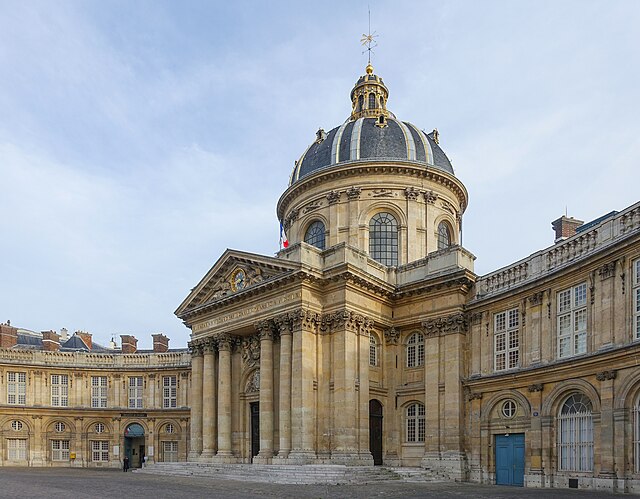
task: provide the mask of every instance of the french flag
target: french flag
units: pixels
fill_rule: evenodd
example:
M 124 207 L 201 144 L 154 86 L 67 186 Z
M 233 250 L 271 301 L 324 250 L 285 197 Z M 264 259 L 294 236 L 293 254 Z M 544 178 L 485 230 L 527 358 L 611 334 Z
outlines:
M 280 248 L 284 247 L 285 249 L 288 247 L 289 243 L 286 236 L 282 222 L 280 222 Z

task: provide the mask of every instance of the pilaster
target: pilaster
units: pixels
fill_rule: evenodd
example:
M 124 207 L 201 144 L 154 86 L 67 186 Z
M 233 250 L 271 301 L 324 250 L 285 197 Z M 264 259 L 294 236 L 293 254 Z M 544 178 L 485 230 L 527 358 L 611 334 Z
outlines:
M 202 342 L 197 341 L 193 341 L 188 344 L 192 357 L 192 370 L 191 401 L 191 436 L 190 440 L 191 446 L 188 459 L 191 461 L 198 459 L 202 451 L 202 443 L 203 415 L 202 411 L 203 381 L 203 355 L 204 351 Z

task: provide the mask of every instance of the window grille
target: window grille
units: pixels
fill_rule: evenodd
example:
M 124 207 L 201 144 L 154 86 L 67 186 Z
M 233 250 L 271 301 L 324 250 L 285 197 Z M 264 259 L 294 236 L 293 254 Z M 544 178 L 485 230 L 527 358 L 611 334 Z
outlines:
M 26 372 L 7 372 L 7 403 L 13 405 L 26 405 Z
M 369 251 L 372 258 L 381 263 L 388 266 L 398 266 L 398 227 L 396 219 L 389 213 L 378 213 L 372 217 L 369 226 Z
M 51 440 L 52 448 L 52 461 L 69 461 L 69 440 Z
M 107 376 L 92 376 L 91 379 L 91 408 L 107 408 Z
M 378 366 L 378 343 L 377 338 L 374 333 L 370 333 L 370 341 L 369 360 L 370 366 Z
M 173 408 L 177 407 L 177 376 L 163 376 L 163 408 Z
M 92 461 L 97 462 L 107 462 L 109 459 L 109 442 L 105 440 L 106 441 L 91 441 Z
M 587 349 L 587 315 L 586 302 L 587 290 L 586 283 L 582 283 L 574 287 L 558 292 L 557 297 L 557 311 L 558 357 L 562 358 L 585 353 Z
M 318 248 L 324 251 L 325 247 L 325 226 L 323 222 L 319 221 L 314 221 L 308 228 L 305 234 L 304 239 L 305 242 Z
M 495 314 L 494 319 L 494 369 L 498 371 L 515 368 L 519 367 L 519 312 L 516 308 Z
M 105 430 L 105 425 L 102 423 L 96 423 L 94 428 L 96 433 L 103 433 Z
M 143 377 L 129 377 L 128 407 L 138 409 L 143 408 Z
M 593 455 L 594 449 L 592 407 L 591 402 L 584 394 L 574 394 L 569 397 L 562 406 L 558 420 L 558 441 L 559 469 L 569 471 L 593 471 Z
M 66 425 L 62 422 L 56 422 L 54 426 L 55 431 L 58 432 L 64 432 L 66 428 Z
M 443 221 L 439 223 L 438 228 L 438 250 L 441 250 L 451 246 L 451 242 L 452 240 L 451 235 L 451 231 L 448 223 Z
M 406 352 L 407 362 L 407 367 L 411 368 L 423 366 L 425 353 L 424 346 L 424 338 L 422 334 L 423 333 L 415 332 L 409 338 L 407 342 Z
M 55 374 L 51 376 L 51 405 L 55 407 L 68 407 L 68 395 L 69 379 L 68 375 L 63 375 Z
M 374 93 L 369 93 L 368 100 L 368 109 L 372 109 L 376 108 L 376 97 Z
M 178 462 L 178 441 L 163 441 L 163 462 Z
M 406 442 L 425 442 L 425 406 L 420 403 L 413 403 L 406 408 Z
M 23 461 L 27 459 L 27 439 L 7 439 L 8 460 L 13 461 Z

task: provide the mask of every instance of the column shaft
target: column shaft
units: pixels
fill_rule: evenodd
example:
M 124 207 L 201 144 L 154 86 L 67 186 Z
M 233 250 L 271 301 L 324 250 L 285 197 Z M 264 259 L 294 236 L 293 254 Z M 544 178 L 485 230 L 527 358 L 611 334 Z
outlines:
M 279 457 L 287 457 L 291 449 L 291 356 L 292 336 L 290 331 L 283 331 L 281 328 L 280 363 L 280 376 L 279 417 L 279 434 L 280 438 Z
M 202 412 L 203 416 L 202 420 L 203 446 L 201 457 L 213 457 L 215 448 L 214 420 L 215 418 L 215 400 L 214 396 L 215 378 L 215 352 L 213 344 L 205 347 L 203 367 L 203 395 Z
M 217 456 L 232 456 L 231 427 L 231 340 L 226 338 L 219 340 L 219 372 L 218 395 L 218 451 Z
M 192 350 L 192 367 L 191 404 L 191 432 L 190 441 L 191 445 L 189 455 L 189 460 L 197 459 L 202 451 L 202 383 L 203 361 L 202 349 L 200 345 L 191 346 Z
M 273 411 L 273 334 L 268 323 L 265 328 L 261 329 L 260 335 L 261 339 L 260 368 L 260 448 L 258 457 L 262 458 L 269 459 L 273 456 L 273 422 L 274 418 Z

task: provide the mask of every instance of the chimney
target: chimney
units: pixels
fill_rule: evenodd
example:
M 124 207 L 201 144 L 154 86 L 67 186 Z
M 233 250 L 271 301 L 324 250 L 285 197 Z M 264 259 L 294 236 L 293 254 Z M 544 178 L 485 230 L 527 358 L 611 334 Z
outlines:
M 131 354 L 136 353 L 137 349 L 137 340 L 134 336 L 128 335 L 120 335 L 121 339 L 121 349 L 122 353 L 127 354 Z
M 11 348 L 17 345 L 17 328 L 11 326 L 9 321 L 5 324 L 0 324 L 0 348 Z
M 156 353 L 163 353 L 168 351 L 169 347 L 169 338 L 161 333 L 151 335 L 153 338 L 153 351 Z
M 42 339 L 43 347 L 44 351 L 60 351 L 60 336 L 56 332 L 51 330 L 52 331 L 42 331 Z
M 92 334 L 86 332 L 80 331 L 76 331 L 75 335 L 79 336 L 86 345 L 88 349 L 88 350 L 92 350 Z
M 552 227 L 555 232 L 555 242 L 557 243 L 566 239 L 576 234 L 576 229 L 585 223 L 572 217 L 563 216 L 558 219 L 552 222 Z
M 67 341 L 69 337 L 68 335 L 68 331 L 66 328 L 62 328 L 60 331 L 60 341 L 65 342 Z

